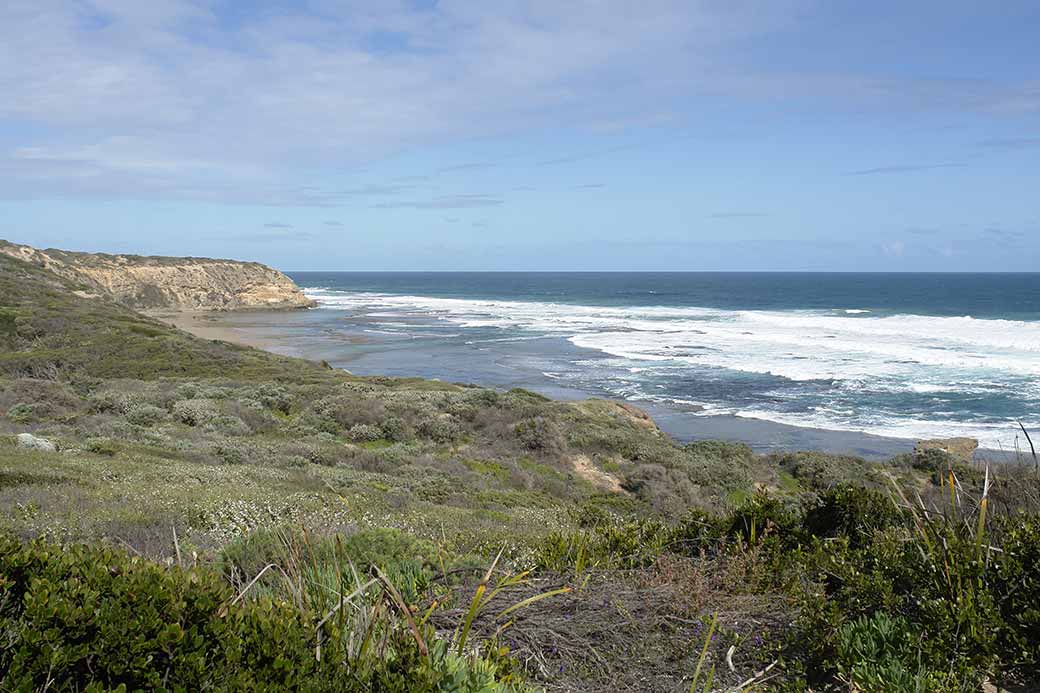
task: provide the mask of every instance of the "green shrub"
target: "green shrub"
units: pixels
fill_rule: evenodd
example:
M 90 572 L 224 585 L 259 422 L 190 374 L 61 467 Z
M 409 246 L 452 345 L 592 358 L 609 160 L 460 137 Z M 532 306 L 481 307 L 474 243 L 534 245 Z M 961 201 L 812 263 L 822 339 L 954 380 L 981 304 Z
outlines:
M 1002 649 L 1010 659 L 1023 662 L 1040 663 L 1040 516 L 1012 516 L 1002 521 L 998 531 L 1003 537 L 1002 552 L 994 556 L 994 588 L 1001 596 L 999 603 L 1003 622 L 1002 639 Z
M 807 512 L 804 521 L 806 531 L 816 536 L 825 537 L 846 536 L 855 548 L 867 544 L 875 531 L 901 523 L 904 517 L 891 499 L 879 491 L 842 484 L 826 492 L 820 497 L 819 504 Z
M 26 545 L 0 535 L 0 633 L 5 640 L 0 652 L 0 688 L 7 690 L 162 690 L 337 690 L 349 693 L 367 691 L 519 691 L 520 685 L 496 682 L 498 676 L 513 678 L 508 668 L 489 658 L 457 656 L 426 626 L 418 632 L 429 655 L 421 654 L 413 629 L 385 608 L 373 612 L 382 616 L 368 625 L 341 618 L 316 627 L 321 615 L 280 600 L 262 599 L 237 602 L 222 576 L 204 569 L 166 568 L 110 549 L 37 543 Z M 368 628 L 378 644 L 358 649 L 363 634 L 354 628 Z
M 108 413 L 125 414 L 129 408 L 130 402 L 128 394 L 123 392 L 112 390 L 105 390 L 107 391 L 94 392 L 89 395 L 89 406 L 91 411 L 97 413 Z
M 6 416 L 11 420 L 18 423 L 27 423 L 37 418 L 38 405 L 27 403 L 18 403 L 7 409 Z
M 726 520 L 727 532 L 730 536 L 739 537 L 753 543 L 768 536 L 774 535 L 786 542 L 793 542 L 799 540 L 801 527 L 801 517 L 797 510 L 785 501 L 762 492 L 758 492 L 730 514 Z
M 0 379 L 0 411 L 6 410 L 8 417 L 18 422 L 35 421 L 43 421 L 50 418 L 62 418 L 77 411 L 81 407 L 82 401 L 72 388 L 66 383 L 26 378 L 13 380 Z
M 287 389 L 281 386 L 269 383 L 265 383 L 257 387 L 254 392 L 254 398 L 267 408 L 285 414 L 289 414 L 291 410 L 293 399 Z
M 175 402 L 173 409 L 173 417 L 178 421 L 190 426 L 198 426 L 206 424 L 216 418 L 219 414 L 219 409 L 211 399 L 192 399 Z
M 195 398 L 198 390 L 198 384 L 189 382 L 178 385 L 175 391 L 176 398 L 179 400 L 190 400 Z
M 566 444 L 559 425 L 554 421 L 545 417 L 539 416 L 519 421 L 514 427 L 514 433 L 520 445 L 525 449 L 548 454 L 557 453 L 563 450 Z
M 0 337 L 6 341 L 14 338 L 17 334 L 17 323 L 18 313 L 12 309 L 2 308 L 0 311 Z
M 942 450 L 934 448 L 927 448 L 929 449 L 919 450 L 914 453 L 912 457 L 912 466 L 919 470 L 934 473 L 943 473 L 953 465 L 955 461 L 954 457 L 948 453 Z
M 1000 636 L 1004 629 L 1000 606 L 1013 596 L 992 579 L 991 560 L 986 555 L 987 534 L 979 535 L 971 523 L 939 516 L 928 519 L 918 516 L 884 530 L 876 530 L 860 549 L 853 547 L 845 536 L 838 540 L 816 541 L 816 559 L 798 558 L 803 566 L 819 565 L 822 592 L 810 591 L 801 601 L 802 642 L 808 646 L 810 667 L 824 674 L 832 668 L 852 670 L 859 655 L 840 652 L 839 632 L 855 633 L 883 622 L 874 618 L 879 613 L 905 618 L 912 639 L 895 634 L 882 640 L 891 656 L 875 662 L 881 669 L 864 669 L 862 674 L 901 676 L 900 671 L 924 677 L 926 690 L 978 690 L 981 680 L 1007 659 L 1001 653 Z M 848 625 L 862 617 L 868 619 L 857 625 Z M 1037 643 L 1027 635 L 1022 644 Z
M 699 488 L 682 469 L 669 468 L 659 464 L 642 463 L 627 472 L 622 487 L 626 490 L 652 506 L 658 512 L 668 515 L 677 515 L 697 502 L 699 492 Z
M 206 421 L 204 425 L 207 431 L 212 431 L 227 436 L 246 436 L 252 433 L 251 428 L 243 421 L 239 417 L 229 414 L 215 414 Z
M 893 691 L 925 691 L 927 682 L 920 672 L 919 654 L 916 646 L 917 636 L 907 619 L 898 616 L 892 617 L 882 612 L 878 612 L 870 616 L 862 616 L 847 623 L 839 629 L 837 649 L 838 671 L 855 689 L 868 693 L 889 693 Z
M 134 425 L 147 426 L 153 425 L 165 419 L 167 413 L 164 409 L 148 404 L 135 404 L 130 406 L 126 412 L 126 419 Z
M 85 450 L 94 454 L 111 457 L 114 457 L 118 451 L 118 447 L 115 442 L 108 438 L 100 437 L 93 437 L 86 440 L 84 446 Z
M 319 680 L 351 690 L 345 668 L 322 667 L 314 659 L 313 640 L 299 614 L 270 602 L 239 606 L 221 617 L 221 609 L 232 596 L 220 577 L 203 571 L 168 569 L 106 549 L 62 548 L 38 544 L 22 547 L 12 540 L 0 540 L 0 622 L 9 644 L 0 650 L 1 687 L 12 690 L 53 687 L 59 690 L 82 690 L 85 686 L 134 689 L 182 688 L 190 690 L 312 685 Z
M 395 416 L 390 416 L 381 423 L 382 437 L 394 442 L 407 442 L 415 439 L 415 432 L 413 428 L 406 423 L 402 418 Z
M 468 398 L 475 406 L 482 407 L 498 407 L 501 401 L 501 395 L 495 390 L 487 388 L 479 388 L 468 394 Z
M 696 441 L 685 444 L 682 449 L 691 457 L 717 464 L 738 461 L 746 464 L 754 459 L 754 453 L 748 445 L 741 443 L 707 440 L 709 441 Z
M 433 566 L 438 562 L 439 551 L 434 543 L 391 528 L 375 528 L 362 530 L 347 537 L 343 542 L 343 549 L 346 556 L 360 566 L 366 569 L 372 566 L 386 568 L 402 562 L 414 562 L 420 565 Z
M 832 455 L 818 452 L 796 452 L 771 455 L 770 461 L 810 488 L 819 491 L 825 491 L 843 483 L 854 483 L 861 484 L 867 476 L 867 464 L 863 459 L 851 456 Z
M 460 438 L 463 430 L 455 418 L 449 415 L 439 415 L 430 417 L 422 420 L 416 428 L 416 433 L 421 436 L 432 440 L 439 443 L 450 443 Z
M 251 461 L 253 450 L 249 447 L 235 441 L 225 440 L 216 442 L 211 449 L 215 457 L 225 464 L 234 465 L 244 464 Z
M 356 424 L 347 431 L 347 437 L 355 443 L 371 442 L 383 439 L 384 435 L 383 429 L 377 426 L 366 424 Z

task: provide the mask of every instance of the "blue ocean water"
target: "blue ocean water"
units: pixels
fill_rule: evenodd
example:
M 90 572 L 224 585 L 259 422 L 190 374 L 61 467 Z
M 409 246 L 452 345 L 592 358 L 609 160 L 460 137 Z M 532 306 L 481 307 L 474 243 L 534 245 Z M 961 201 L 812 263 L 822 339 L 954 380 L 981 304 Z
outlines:
M 568 388 L 676 408 L 692 417 L 727 415 L 820 429 L 866 432 L 899 438 L 968 435 L 991 447 L 1014 446 L 1018 420 L 1040 431 L 1040 274 L 613 273 L 300 273 L 290 274 L 321 306 L 315 317 L 322 330 L 368 336 L 362 344 L 344 341 L 343 352 L 383 350 L 419 375 L 480 382 L 495 367 L 532 372 Z M 467 353 L 474 377 L 466 378 Z

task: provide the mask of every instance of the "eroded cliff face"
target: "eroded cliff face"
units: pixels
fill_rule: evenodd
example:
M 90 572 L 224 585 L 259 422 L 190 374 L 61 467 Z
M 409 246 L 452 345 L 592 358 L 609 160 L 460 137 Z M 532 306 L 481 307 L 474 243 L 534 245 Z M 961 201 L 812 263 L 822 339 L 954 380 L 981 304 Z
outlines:
M 41 250 L 0 240 L 0 252 L 42 267 L 69 280 L 83 284 L 89 290 L 110 295 L 120 302 L 135 309 L 214 310 L 275 309 L 302 308 L 314 305 L 288 277 L 278 271 L 259 263 L 191 257 L 154 257 L 81 253 L 50 249 Z

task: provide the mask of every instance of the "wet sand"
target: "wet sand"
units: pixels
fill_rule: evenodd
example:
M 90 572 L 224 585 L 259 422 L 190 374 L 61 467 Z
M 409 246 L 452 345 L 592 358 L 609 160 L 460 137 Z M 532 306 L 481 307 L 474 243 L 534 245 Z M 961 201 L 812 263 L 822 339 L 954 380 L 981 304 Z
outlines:
M 147 315 L 203 339 L 224 341 L 244 346 L 248 346 L 267 350 L 272 346 L 271 342 L 255 331 L 235 326 L 228 313 L 201 311 L 144 311 Z

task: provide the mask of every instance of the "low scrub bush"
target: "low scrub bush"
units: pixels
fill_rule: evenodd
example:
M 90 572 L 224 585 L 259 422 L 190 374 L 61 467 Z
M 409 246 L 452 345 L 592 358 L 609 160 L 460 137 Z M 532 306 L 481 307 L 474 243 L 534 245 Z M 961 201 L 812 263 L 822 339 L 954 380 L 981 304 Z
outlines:
M 337 587 L 358 603 L 334 619 L 308 609 L 307 602 L 265 598 L 241 600 L 217 572 L 168 568 L 109 549 L 22 543 L 0 536 L 0 629 L 5 644 L 0 650 L 0 688 L 7 690 L 244 690 L 431 691 L 504 691 L 521 689 L 505 660 L 479 656 L 436 637 L 431 627 L 408 616 L 395 588 L 374 579 L 356 588 L 341 579 Z
M 867 693 L 887 693 L 893 691 L 926 691 L 929 684 L 926 673 L 921 670 L 915 634 L 909 622 L 901 616 L 892 617 L 883 612 L 877 612 L 870 616 L 862 616 L 848 622 L 839 629 L 836 648 L 839 674 L 857 690 Z
M 128 393 L 115 390 L 106 390 L 92 393 L 89 397 L 89 406 L 91 411 L 95 413 L 106 413 L 125 414 L 131 404 L 131 399 Z
M 868 475 L 866 462 L 858 457 L 839 455 L 833 455 L 817 452 L 795 452 L 772 455 L 769 459 L 774 464 L 791 475 L 810 489 L 818 491 L 825 491 L 843 483 L 853 483 L 862 484 Z
M 223 440 L 215 443 L 212 448 L 213 455 L 223 464 L 238 465 L 253 462 L 256 456 L 256 451 L 254 447 L 234 440 Z
M 452 415 L 446 415 L 434 415 L 422 420 L 416 428 L 416 433 L 420 436 L 441 443 L 450 443 L 462 437 L 462 429 L 458 422 Z
M 256 387 L 253 393 L 253 398 L 266 408 L 286 415 L 290 413 L 293 403 L 293 397 L 286 388 L 275 384 L 266 383 Z
M 901 500 L 898 514 L 886 508 L 878 495 L 864 490 L 839 489 L 825 498 L 818 514 L 809 513 L 806 524 L 841 540 L 815 540 L 809 551 L 792 553 L 804 574 L 816 569 L 822 579 L 801 597 L 801 634 L 795 639 L 809 649 L 803 658 L 825 679 L 835 671 L 865 690 L 976 691 L 984 679 L 1034 670 L 1040 658 L 1039 582 L 1034 578 L 1040 551 L 1040 520 L 1035 516 L 1016 516 L 1011 526 L 990 530 L 987 514 L 989 500 L 985 488 L 980 498 L 971 499 L 960 491 L 947 495 L 947 506 L 923 510 Z
M 219 415 L 219 408 L 212 399 L 190 399 L 176 402 L 173 407 L 172 416 L 178 421 L 189 426 L 200 426 L 210 422 Z
M 394 416 L 389 416 L 381 423 L 382 437 L 394 442 L 408 442 L 415 439 L 416 433 L 413 427 L 401 418 Z
M 567 445 L 559 425 L 554 421 L 545 417 L 537 416 L 519 422 L 514 427 L 514 433 L 520 445 L 525 449 L 546 454 L 560 453 Z
M 213 416 L 205 422 L 205 428 L 210 431 L 226 436 L 249 436 L 252 432 L 251 428 L 240 418 L 231 414 L 221 413 Z
M 26 378 L 22 379 L 6 380 L 0 377 L 0 411 L 6 410 L 8 417 L 14 420 L 17 416 L 16 408 L 24 412 L 28 418 L 41 419 L 48 417 L 61 417 L 75 412 L 81 408 L 82 400 L 67 384 L 56 382 Z M 24 410 L 25 406 L 32 407 L 31 413 Z
M 93 437 L 86 440 L 84 446 L 85 450 L 94 454 L 111 457 L 114 457 L 118 451 L 118 446 L 113 440 L 103 437 Z
M 822 494 L 817 505 L 807 512 L 804 521 L 805 529 L 812 535 L 822 537 L 847 537 L 853 547 L 860 547 L 868 543 L 877 531 L 903 523 L 904 516 L 889 496 L 876 490 L 842 484 Z
M 670 468 L 657 464 L 643 463 L 634 466 L 626 473 L 622 488 L 649 504 L 657 512 L 667 515 L 678 515 L 692 505 L 698 505 L 700 500 L 700 490 L 681 469 Z
M 346 436 L 352 441 L 357 443 L 370 442 L 383 439 L 384 435 L 384 431 L 381 427 L 369 424 L 356 424 L 349 429 Z
M 127 421 L 135 425 L 144 426 L 154 425 L 164 420 L 167 414 L 166 410 L 149 404 L 134 404 L 129 407 L 125 413 Z
M 12 421 L 19 423 L 25 423 L 33 421 L 41 415 L 40 408 L 37 404 L 23 403 L 16 403 L 7 410 L 6 416 Z

